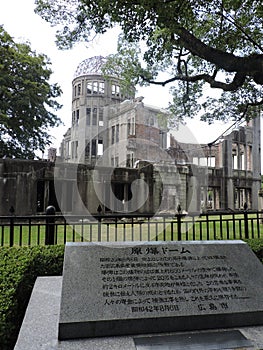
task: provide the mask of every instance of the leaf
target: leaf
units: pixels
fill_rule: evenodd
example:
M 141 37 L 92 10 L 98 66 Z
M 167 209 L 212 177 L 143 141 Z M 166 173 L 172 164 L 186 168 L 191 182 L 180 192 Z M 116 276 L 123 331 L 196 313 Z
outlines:
M 0 26 L 0 55 L 1 59 L 0 68 L 0 157 L 6 156 L 10 157 L 29 158 L 34 158 L 36 150 L 43 149 L 50 143 L 50 137 L 46 131 L 49 127 L 57 126 L 61 123 L 60 119 L 52 112 L 52 109 L 56 110 L 61 107 L 55 99 L 61 95 L 61 90 L 56 84 L 52 85 L 48 83 L 51 75 L 50 62 L 46 55 L 41 54 L 39 55 L 32 51 L 29 45 L 25 43 L 15 43 L 9 34 Z

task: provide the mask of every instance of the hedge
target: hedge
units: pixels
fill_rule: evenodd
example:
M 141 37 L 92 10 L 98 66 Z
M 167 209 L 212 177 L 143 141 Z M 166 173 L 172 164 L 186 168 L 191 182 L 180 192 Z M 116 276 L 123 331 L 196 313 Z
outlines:
M 64 246 L 43 246 L 39 247 L 14 247 L 10 248 L 0 247 L 0 349 L 5 350 L 9 350 L 13 349 L 24 315 L 31 293 L 34 284 L 37 276 L 47 276 L 62 275 L 64 255 Z
M 15 344 L 16 340 L 24 315 L 31 293 L 34 284 L 37 276 L 49 276 L 62 275 L 64 255 L 64 246 L 44 246 L 39 247 L 0 248 L 0 350 L 12 350 Z M 263 262 L 263 239 L 252 239 L 246 241 L 259 259 Z
M 261 261 L 263 264 L 263 239 L 261 239 L 257 238 L 259 239 L 247 239 L 245 240 L 250 247 L 256 255 Z

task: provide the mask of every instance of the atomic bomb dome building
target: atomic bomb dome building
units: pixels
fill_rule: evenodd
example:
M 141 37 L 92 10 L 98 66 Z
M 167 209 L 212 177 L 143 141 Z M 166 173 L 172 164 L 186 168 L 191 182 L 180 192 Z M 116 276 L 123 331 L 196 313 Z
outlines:
M 61 149 L 61 155 L 64 161 L 69 162 L 74 162 L 91 163 L 96 159 L 98 155 L 101 155 L 107 143 L 107 136 L 104 131 L 107 129 L 107 121 L 105 120 L 104 109 L 107 105 L 118 104 L 129 97 L 123 96 L 120 91 L 120 86 L 119 79 L 112 77 L 108 80 L 103 77 L 101 69 L 106 59 L 100 56 L 96 56 L 82 61 L 76 69 L 72 83 L 72 123 L 70 128 L 65 135 Z
M 216 141 L 209 144 L 195 144 L 183 143 L 170 136 L 167 126 L 167 111 L 144 103 L 143 96 L 135 97 L 135 88 L 131 87 L 129 94 L 122 91 L 120 78 L 115 76 L 104 77 L 102 70 L 106 58 L 96 56 L 85 60 L 78 65 L 72 81 L 72 122 L 61 143 L 60 157 L 56 157 L 55 150 L 49 153 L 49 159 L 40 161 L 13 159 L 0 159 L 0 215 L 9 215 L 9 208 L 14 208 L 15 215 L 28 215 L 45 212 L 47 205 L 54 205 L 58 213 L 62 210 L 57 198 L 57 188 L 61 194 L 65 206 L 63 210 L 68 213 L 79 213 L 81 201 L 90 213 L 97 213 L 97 207 L 101 206 L 104 213 L 125 211 L 142 213 L 175 212 L 178 205 L 187 212 L 197 212 L 211 210 L 234 210 L 244 208 L 245 202 L 249 209 L 257 210 L 263 208 L 263 198 L 261 188 L 261 153 L 260 116 L 256 116 L 250 121 L 230 130 L 227 134 L 221 135 Z
M 258 195 L 261 185 L 261 166 L 260 121 L 259 117 L 223 136 L 215 143 L 207 145 L 185 144 L 178 142 L 168 133 L 167 124 L 167 111 L 144 104 L 143 97 L 135 97 L 135 88 L 131 89 L 132 93 L 128 96 L 122 93 L 120 77 L 112 76 L 106 79 L 102 72 L 102 67 L 107 58 L 96 56 L 85 60 L 77 67 L 72 84 L 72 124 L 65 135 L 61 148 L 61 154 L 63 162 L 80 164 L 109 166 L 117 168 L 137 168 L 150 163 L 161 173 L 169 174 L 166 178 L 168 185 L 164 193 L 173 207 L 179 202 L 187 202 L 187 194 L 197 191 L 195 209 L 201 207 L 207 209 L 241 209 L 246 202 L 249 208 L 258 208 Z M 177 184 L 178 178 L 184 174 L 185 182 L 183 186 Z M 206 172 L 207 183 L 198 183 Z M 197 173 L 202 174 L 197 181 Z
M 80 63 L 76 70 L 72 84 L 72 123 L 64 137 L 61 148 L 61 154 L 63 161 L 72 163 L 95 164 L 103 155 L 103 165 L 133 167 L 137 160 L 154 160 L 163 159 L 163 155 L 158 157 L 159 150 L 165 149 L 167 145 L 167 128 L 161 117 L 162 116 L 166 117 L 167 112 L 157 107 L 144 105 L 142 96 L 135 98 L 135 88 L 131 88 L 132 93 L 128 94 L 122 93 L 121 82 L 118 77 L 111 76 L 106 79 L 102 73 L 102 66 L 106 62 L 106 58 L 99 56 L 89 58 Z

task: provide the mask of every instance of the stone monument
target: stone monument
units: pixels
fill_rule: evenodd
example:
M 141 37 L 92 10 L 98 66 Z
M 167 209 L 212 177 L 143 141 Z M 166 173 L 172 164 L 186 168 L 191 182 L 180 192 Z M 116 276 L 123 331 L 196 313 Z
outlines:
M 263 325 L 263 266 L 244 241 L 192 241 L 190 242 L 142 242 L 88 243 L 70 243 L 66 244 L 63 276 L 58 336 L 60 340 L 119 335 L 154 333 L 259 325 Z

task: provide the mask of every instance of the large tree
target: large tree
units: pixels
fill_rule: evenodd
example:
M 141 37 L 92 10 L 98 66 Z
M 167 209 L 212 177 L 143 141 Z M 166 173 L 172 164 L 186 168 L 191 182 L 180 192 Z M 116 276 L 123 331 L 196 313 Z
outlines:
M 16 43 L 10 35 L 0 25 L 0 157 L 34 158 L 37 150 L 44 151 L 45 147 L 51 143 L 51 138 L 49 134 L 49 128 L 57 126 L 61 123 L 60 119 L 52 112 L 62 107 L 55 99 L 61 95 L 61 90 L 56 84 L 50 85 L 49 79 L 52 72 L 50 68 L 50 61 L 45 55 L 36 53 L 32 51 L 28 43 Z
M 88 41 L 96 34 L 103 33 L 115 25 L 119 25 L 123 33 L 119 56 L 114 56 L 117 62 L 122 62 L 121 69 L 124 75 L 134 77 L 131 81 L 143 84 L 148 83 L 164 85 L 173 83 L 173 90 L 174 102 L 172 108 L 178 119 L 183 118 L 186 114 L 193 115 L 200 112 L 202 105 L 203 109 L 202 118 L 206 120 L 251 117 L 258 113 L 258 106 L 263 104 L 262 86 L 263 82 L 263 49 L 262 36 L 263 4 L 261 0 L 139 0 L 132 1 L 128 0 L 68 0 L 36 0 L 36 12 L 54 25 L 59 25 L 57 39 L 60 47 L 70 47 L 74 42 L 83 40 Z M 139 57 L 136 50 L 131 50 L 132 44 L 140 42 L 146 43 L 146 49 L 143 53 L 144 62 L 138 63 Z M 208 97 L 200 99 L 206 87 L 220 89 L 221 93 L 217 98 Z M 158 80 L 162 71 L 171 75 L 163 80 Z

